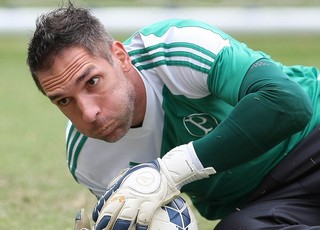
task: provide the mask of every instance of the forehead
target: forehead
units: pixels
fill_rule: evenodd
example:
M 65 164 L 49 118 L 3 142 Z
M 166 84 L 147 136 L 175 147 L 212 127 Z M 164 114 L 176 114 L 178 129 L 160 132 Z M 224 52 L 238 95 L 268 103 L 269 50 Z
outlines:
M 67 47 L 69 48 L 65 48 L 60 52 L 53 56 L 53 62 L 51 66 L 45 71 L 43 72 L 47 72 L 49 74 L 55 74 L 63 72 L 66 68 L 70 68 L 73 65 L 78 62 L 81 62 L 82 58 L 85 59 L 94 57 L 84 48 L 80 47 Z
M 61 52 L 53 57 L 53 63 L 51 67 L 47 70 L 42 70 L 37 73 L 39 81 L 42 87 L 46 93 L 53 90 L 63 84 L 71 81 L 74 76 L 83 68 L 91 63 L 94 58 L 94 56 L 89 53 L 86 49 L 79 47 L 69 47 L 71 48 L 66 48 Z

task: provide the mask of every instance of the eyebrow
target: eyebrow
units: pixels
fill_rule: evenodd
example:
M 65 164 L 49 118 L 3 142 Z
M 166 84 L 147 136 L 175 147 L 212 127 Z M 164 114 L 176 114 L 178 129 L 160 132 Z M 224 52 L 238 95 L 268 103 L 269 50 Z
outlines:
M 93 70 L 94 66 L 91 65 L 87 67 L 79 77 L 77 77 L 76 82 L 77 84 L 81 83 L 84 79 L 86 79 L 87 76 L 90 75 L 91 71 Z
M 62 94 L 57 94 L 50 96 L 49 94 L 48 97 L 51 101 L 53 101 L 58 98 L 62 96 Z
M 77 85 L 78 84 L 82 82 L 82 81 L 86 79 L 86 77 L 90 74 L 94 67 L 94 66 L 89 65 L 91 66 L 89 66 L 84 70 L 82 74 L 77 77 L 75 81 Z M 56 94 L 52 95 L 48 95 L 48 98 L 52 101 L 63 96 L 62 94 Z

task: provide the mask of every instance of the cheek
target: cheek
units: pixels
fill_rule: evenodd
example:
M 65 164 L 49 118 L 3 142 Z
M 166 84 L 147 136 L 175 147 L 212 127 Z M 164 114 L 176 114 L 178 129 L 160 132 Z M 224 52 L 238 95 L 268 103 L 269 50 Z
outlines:
M 81 116 L 81 112 L 75 108 L 70 106 L 66 107 L 58 107 L 61 112 L 78 128 L 76 129 L 80 129 L 78 127 L 82 124 L 81 120 L 82 120 Z
M 69 110 L 63 107 L 61 107 L 57 106 L 60 111 L 69 119 L 71 120 L 70 114 L 71 116 L 71 114 Z
M 88 123 L 83 122 L 83 120 L 81 118 L 77 117 L 71 117 L 69 118 L 68 116 L 68 118 L 72 123 L 77 130 L 81 133 L 87 136 L 90 136 L 91 125 Z
M 133 87 L 128 82 L 124 81 L 118 81 L 117 83 L 113 85 L 112 89 L 109 88 L 109 90 L 104 90 L 100 95 L 98 101 L 99 99 L 99 103 L 103 108 L 103 109 L 109 112 L 109 114 L 112 110 L 113 112 L 126 110 L 126 108 L 131 102 L 134 97 L 132 97 L 132 95 Z
M 130 89 L 130 87 L 128 88 L 123 88 L 117 92 L 117 96 L 114 98 L 116 98 L 113 102 L 115 107 L 116 107 L 120 110 L 126 110 L 127 108 L 132 106 L 134 102 L 134 94 L 133 90 Z

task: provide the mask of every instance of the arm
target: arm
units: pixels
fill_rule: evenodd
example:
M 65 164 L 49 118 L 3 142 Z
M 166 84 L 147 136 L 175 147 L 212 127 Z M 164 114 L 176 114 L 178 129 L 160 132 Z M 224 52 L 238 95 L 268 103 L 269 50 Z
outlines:
M 231 168 L 250 160 L 262 154 L 278 144 L 285 139 L 304 128 L 311 118 L 312 112 L 312 108 L 310 100 L 304 91 L 301 86 L 291 80 L 274 64 L 266 60 L 262 59 L 251 66 L 245 77 L 240 88 L 239 97 L 239 101 L 231 113 L 218 127 L 205 137 L 193 142 L 195 150 L 200 160 L 205 167 L 210 165 L 214 167 L 217 172 Z

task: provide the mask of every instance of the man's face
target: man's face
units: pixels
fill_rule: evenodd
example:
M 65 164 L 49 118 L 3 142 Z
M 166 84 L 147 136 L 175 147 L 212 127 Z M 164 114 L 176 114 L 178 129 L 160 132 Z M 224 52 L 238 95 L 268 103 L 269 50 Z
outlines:
M 104 140 L 110 142 L 114 142 L 118 140 L 126 134 L 132 123 L 134 106 L 135 94 L 132 83 L 127 79 L 121 66 L 121 61 L 115 56 L 113 56 L 114 61 L 113 66 L 104 58 L 91 55 L 83 48 L 77 47 L 65 48 L 62 53 L 55 56 L 53 66 L 47 71 L 41 71 L 37 73 L 41 85 L 49 98 L 72 122 L 79 131 L 90 137 Z

